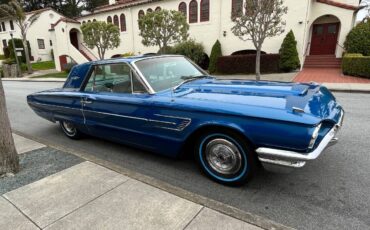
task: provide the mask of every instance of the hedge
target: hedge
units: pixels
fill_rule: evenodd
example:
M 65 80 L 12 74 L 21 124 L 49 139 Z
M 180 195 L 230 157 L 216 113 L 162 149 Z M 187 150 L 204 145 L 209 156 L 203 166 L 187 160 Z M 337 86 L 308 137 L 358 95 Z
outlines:
M 256 55 L 252 54 L 248 55 L 239 55 L 223 56 L 217 59 L 217 70 L 219 73 L 230 74 L 235 74 L 240 73 L 251 74 L 255 73 L 255 69 Z M 279 64 L 280 54 L 261 54 L 261 73 L 274 73 L 279 72 Z
M 342 70 L 344 74 L 349 75 L 370 78 L 370 56 L 364 56 L 361 54 L 346 54 L 342 59 Z

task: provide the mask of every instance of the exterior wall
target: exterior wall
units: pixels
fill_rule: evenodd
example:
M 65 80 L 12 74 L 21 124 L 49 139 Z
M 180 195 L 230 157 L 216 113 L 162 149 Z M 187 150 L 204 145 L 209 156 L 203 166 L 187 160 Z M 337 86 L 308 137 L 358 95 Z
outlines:
M 56 69 L 60 71 L 62 70 L 62 68 L 59 57 L 62 56 L 68 56 L 68 62 L 73 61 L 77 63 L 83 63 L 88 61 L 87 58 L 82 55 L 79 50 L 78 50 L 71 44 L 70 35 L 70 31 L 74 29 L 79 31 L 80 24 L 76 23 L 59 22 L 53 29 L 51 32 L 51 38 L 54 44 L 55 44 L 54 48 L 54 52 Z M 80 31 L 78 35 L 79 41 L 82 41 L 82 36 Z
M 305 56 L 311 37 L 312 23 L 321 16 L 325 15 L 329 12 L 337 17 L 341 23 L 338 43 L 342 46 L 346 35 L 353 26 L 354 20 L 354 11 L 337 7 L 322 3 L 318 3 L 314 0 L 301 0 L 299 4 L 294 0 L 285 0 L 285 5 L 288 6 L 288 13 L 283 17 L 286 22 L 286 27 L 285 31 L 282 35 L 266 39 L 263 45 L 262 50 L 268 53 L 277 53 L 286 34 L 292 29 L 294 33 L 297 41 L 297 47 L 301 63 L 303 63 Z M 200 0 L 198 0 L 198 23 L 190 23 L 190 27 L 189 31 L 190 37 L 203 44 L 207 53 L 210 54 L 213 45 L 217 39 L 221 42 L 223 54 L 228 55 L 238 50 L 251 49 L 255 49 L 251 41 L 243 41 L 233 35 L 231 28 L 233 24 L 231 17 L 232 0 L 217 1 L 217 0 L 210 1 L 210 20 L 206 22 L 199 22 L 200 18 Z M 116 15 L 119 17 L 121 13 L 125 13 L 127 31 L 121 33 L 121 44 L 116 50 L 108 50 L 106 54 L 106 58 L 119 54 L 130 52 L 138 54 L 157 52 L 159 47 L 146 47 L 142 45 L 137 21 L 138 19 L 138 12 L 143 9 L 145 13 L 149 7 L 154 10 L 159 5 L 162 9 L 177 10 L 180 2 L 185 2 L 187 6 L 187 19 L 189 16 L 189 4 L 191 0 L 165 0 L 134 6 L 128 8 L 113 10 L 106 12 L 99 12 L 100 9 L 93 14 L 82 17 L 78 19 L 81 22 L 95 19 L 101 21 L 107 21 L 107 17 Z M 336 0 L 338 2 L 358 6 L 357 0 Z M 343 50 L 339 47 L 336 51 L 336 56 L 340 57 Z M 96 50 L 94 51 L 97 57 Z
M 35 21 L 29 29 L 27 35 L 27 40 L 29 41 L 31 49 L 31 54 L 34 58 L 34 62 L 39 60 L 46 61 L 51 60 L 51 50 L 55 44 L 50 45 L 50 41 L 51 39 L 49 29 L 51 28 L 51 24 L 56 22 L 63 16 L 52 10 L 46 10 L 40 14 L 39 18 Z M 0 39 L 1 41 L 0 48 L 1 46 L 0 53 L 3 53 L 3 46 L 2 41 L 3 39 L 10 40 L 11 38 L 9 33 L 10 29 L 10 20 L 6 20 L 6 32 L 0 32 Z M 14 34 L 14 38 L 21 38 L 20 30 L 13 19 L 14 29 L 15 29 Z M 45 49 L 39 49 L 37 39 L 44 39 Z M 27 17 L 28 18 L 30 17 L 30 13 Z
M 319 17 L 327 15 L 331 15 L 337 17 L 340 23 L 340 26 L 338 36 L 338 42 L 335 54 L 337 58 L 341 57 L 344 51 L 342 47 L 345 41 L 347 35 L 350 31 L 353 28 L 356 16 L 354 11 L 341 8 L 321 3 L 313 2 L 311 6 L 309 21 L 309 28 L 310 28 L 307 39 L 309 41 L 311 40 L 312 26 L 313 24 L 326 23 L 331 22 L 332 19 L 324 19 Z M 348 1 L 341 0 L 350 3 L 354 1 L 346 0 Z

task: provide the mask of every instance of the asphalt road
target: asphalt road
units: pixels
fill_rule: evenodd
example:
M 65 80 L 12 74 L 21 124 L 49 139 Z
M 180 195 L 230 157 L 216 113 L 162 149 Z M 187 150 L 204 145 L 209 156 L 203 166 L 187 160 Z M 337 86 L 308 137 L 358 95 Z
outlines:
M 60 87 L 61 83 L 8 82 L 3 82 L 5 88 L 8 110 L 13 129 L 29 135 L 33 135 L 59 145 L 64 145 L 74 149 L 87 151 L 92 155 L 105 160 L 111 161 L 124 167 L 158 179 L 190 191 L 295 228 L 302 229 L 370 229 L 370 94 L 357 94 L 335 93 L 337 98 L 346 110 L 345 123 L 339 135 L 340 141 L 337 145 L 327 149 L 319 159 L 308 163 L 305 167 L 290 174 L 275 174 L 262 171 L 248 184 L 239 188 L 227 187 L 213 182 L 201 174 L 192 160 L 173 160 L 110 142 L 92 138 L 75 141 L 66 138 L 59 129 L 58 125 L 49 122 L 40 118 L 27 106 L 25 98 L 27 94 L 45 89 Z

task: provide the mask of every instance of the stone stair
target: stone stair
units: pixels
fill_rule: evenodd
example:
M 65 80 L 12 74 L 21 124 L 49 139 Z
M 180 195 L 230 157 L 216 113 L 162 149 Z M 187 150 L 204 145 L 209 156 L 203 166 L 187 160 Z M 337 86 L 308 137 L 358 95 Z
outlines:
M 311 56 L 307 56 L 304 63 L 304 68 L 341 68 L 341 58 L 336 58 L 335 55 L 309 55 Z

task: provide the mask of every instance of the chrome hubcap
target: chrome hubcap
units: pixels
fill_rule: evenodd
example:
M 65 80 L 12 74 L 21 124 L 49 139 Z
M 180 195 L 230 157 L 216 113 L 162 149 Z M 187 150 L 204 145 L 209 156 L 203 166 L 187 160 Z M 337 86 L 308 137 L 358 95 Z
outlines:
M 76 131 L 76 129 L 73 124 L 72 124 L 68 122 L 63 122 L 63 126 L 67 133 L 72 134 L 74 134 Z
M 231 142 L 227 140 L 219 138 L 220 139 L 215 139 L 209 142 L 206 147 L 205 152 L 206 158 L 208 163 L 212 169 L 219 173 L 224 174 L 233 174 L 239 171 L 241 167 L 242 162 L 242 158 L 239 149 Z

